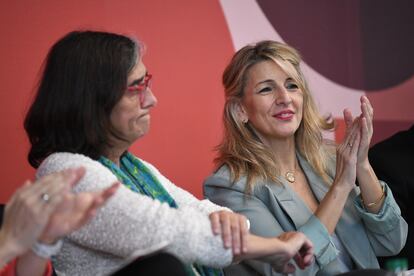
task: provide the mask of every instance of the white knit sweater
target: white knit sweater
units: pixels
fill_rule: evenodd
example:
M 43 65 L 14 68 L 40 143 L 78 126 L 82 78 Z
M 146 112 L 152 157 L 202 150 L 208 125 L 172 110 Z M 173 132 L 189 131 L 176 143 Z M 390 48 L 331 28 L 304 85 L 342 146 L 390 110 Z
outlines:
M 53 264 L 58 274 L 71 275 L 106 275 L 121 267 L 134 257 L 141 256 L 160 250 L 171 253 L 179 258 L 185 263 L 191 263 L 195 262 L 213 267 L 223 267 L 229 265 L 232 260 L 231 250 L 224 250 L 221 236 L 214 236 L 212 232 L 208 214 L 214 211 L 225 209 L 206 200 L 200 201 L 184 190 L 176 186 L 166 178 L 154 167 L 147 162 L 143 161 L 166 189 L 178 204 L 178 209 L 172 208 L 167 204 L 133 192 L 122 185 L 111 199 L 98 212 L 95 218 L 87 225 L 65 238 L 61 252 L 53 258 Z M 83 155 L 68 153 L 54 153 L 44 160 L 37 172 L 37 178 L 61 170 L 82 166 L 86 168 L 86 174 L 75 188 L 75 192 L 100 190 L 109 186 L 118 179 L 103 165 Z

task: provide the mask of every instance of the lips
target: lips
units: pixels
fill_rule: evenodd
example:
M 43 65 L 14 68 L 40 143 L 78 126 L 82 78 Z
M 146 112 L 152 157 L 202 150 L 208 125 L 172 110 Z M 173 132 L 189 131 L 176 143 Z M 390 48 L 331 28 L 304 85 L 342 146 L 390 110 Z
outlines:
M 289 110 L 284 110 L 282 111 L 277 113 L 273 115 L 273 117 L 278 119 L 281 120 L 288 120 L 292 119 L 294 114 L 296 114 L 293 111 Z
M 150 113 L 145 113 L 141 115 L 137 118 L 142 118 L 150 115 L 148 114 Z

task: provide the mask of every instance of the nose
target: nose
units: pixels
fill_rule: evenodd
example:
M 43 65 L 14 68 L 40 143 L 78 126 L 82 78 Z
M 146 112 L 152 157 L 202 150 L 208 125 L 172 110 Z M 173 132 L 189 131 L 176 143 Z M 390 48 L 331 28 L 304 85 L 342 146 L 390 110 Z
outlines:
M 281 88 L 282 89 L 278 89 L 280 90 L 276 92 L 276 104 L 279 105 L 289 105 L 292 101 L 292 100 L 289 93 L 285 88 Z
M 142 108 L 151 108 L 156 106 L 158 101 L 154 94 L 153 93 L 151 89 L 151 88 L 148 87 L 146 92 L 145 90 L 145 94 L 146 93 L 145 97 Z

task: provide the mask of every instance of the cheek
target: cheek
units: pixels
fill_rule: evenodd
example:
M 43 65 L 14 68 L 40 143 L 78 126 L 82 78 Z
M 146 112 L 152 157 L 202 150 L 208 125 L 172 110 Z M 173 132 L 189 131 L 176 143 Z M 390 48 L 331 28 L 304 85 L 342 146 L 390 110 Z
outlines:
M 300 106 L 300 108 L 298 108 L 298 112 L 299 116 L 298 116 L 301 121 L 303 117 L 303 106 Z
M 111 124 L 115 127 L 123 127 L 129 124 L 130 121 L 136 117 L 134 112 L 130 109 L 124 106 L 116 106 L 113 110 L 111 114 Z
M 250 101 L 246 106 L 246 111 L 250 119 L 255 117 L 258 118 L 268 115 L 267 114 L 271 107 L 272 103 L 271 101 L 267 100 L 264 98 L 260 99 L 256 99 L 255 101 Z
M 301 121 L 303 117 L 303 108 L 304 100 L 302 95 L 301 97 L 299 97 L 296 101 L 296 105 L 297 111 L 299 116 L 298 116 Z

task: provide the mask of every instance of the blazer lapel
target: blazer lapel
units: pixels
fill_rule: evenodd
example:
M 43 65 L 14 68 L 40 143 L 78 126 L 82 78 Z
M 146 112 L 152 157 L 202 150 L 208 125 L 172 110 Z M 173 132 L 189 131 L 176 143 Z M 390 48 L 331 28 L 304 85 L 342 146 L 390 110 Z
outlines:
M 323 199 L 326 193 L 328 192 L 329 188 L 322 178 L 317 174 L 314 171 L 308 162 L 305 160 L 303 158 L 300 154 L 296 154 L 300 165 L 303 171 L 314 194 L 318 201 L 319 202 Z M 332 177 L 329 177 L 331 181 L 332 181 Z
M 276 183 L 269 183 L 266 185 L 271 191 L 275 199 L 283 210 L 285 214 L 289 217 L 291 222 L 294 224 L 295 229 L 297 229 L 306 223 L 312 215 L 311 211 L 306 205 L 294 192 L 289 185 L 285 179 L 280 179 L 282 184 Z

